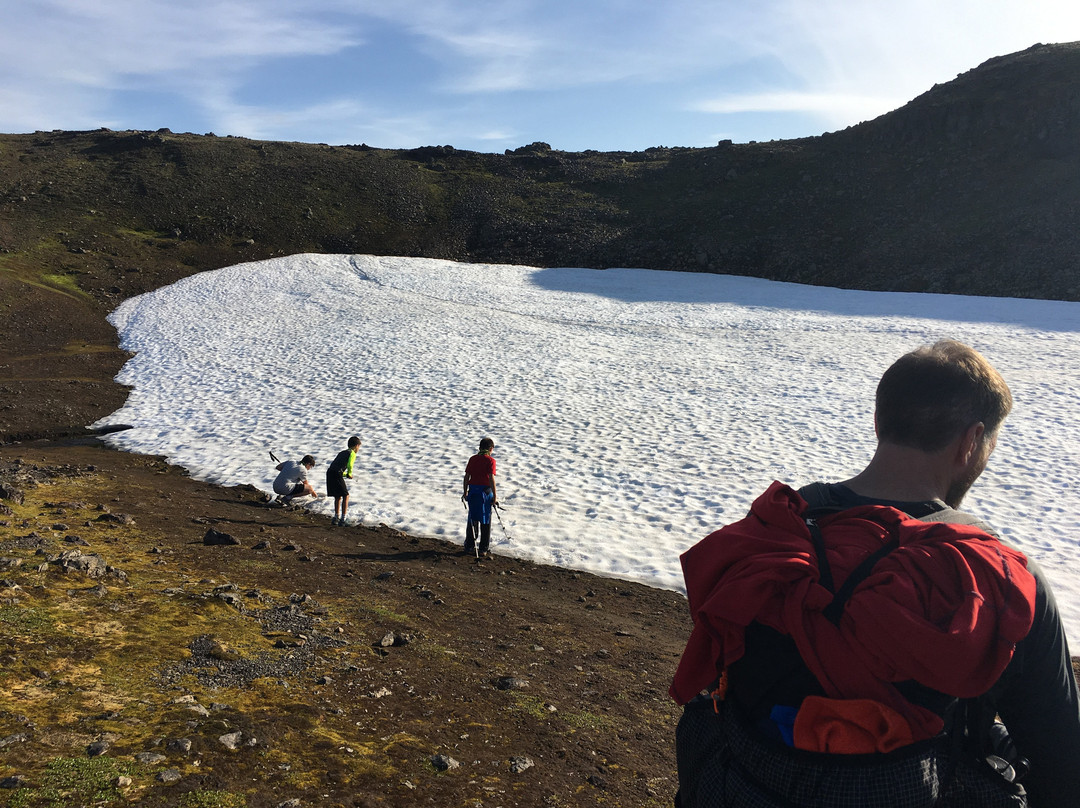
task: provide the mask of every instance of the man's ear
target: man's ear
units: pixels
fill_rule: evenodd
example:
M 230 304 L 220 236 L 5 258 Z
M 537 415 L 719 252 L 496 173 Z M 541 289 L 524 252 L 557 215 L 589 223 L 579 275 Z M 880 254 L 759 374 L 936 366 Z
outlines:
M 962 435 L 958 445 L 956 460 L 962 465 L 968 465 L 978 453 L 985 435 L 985 427 L 984 423 L 980 421 L 970 426 Z

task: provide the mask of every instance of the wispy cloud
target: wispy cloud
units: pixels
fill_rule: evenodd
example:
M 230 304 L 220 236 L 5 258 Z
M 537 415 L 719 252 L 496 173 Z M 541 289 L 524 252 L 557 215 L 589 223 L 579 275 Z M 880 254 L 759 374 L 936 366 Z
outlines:
M 662 4 L 651 0 L 489 0 L 480 3 L 457 0 L 399 0 L 393 3 L 365 0 L 357 4 L 367 13 L 408 30 L 428 53 L 442 62 L 446 71 L 439 79 L 445 88 L 460 93 L 504 92 L 510 90 L 548 90 L 634 79 L 658 83 L 741 60 L 761 51 L 769 28 L 768 8 L 778 6 L 777 0 L 763 0 L 749 12 L 745 3 L 734 0 L 671 0 Z
M 0 7 L 9 6 L 0 35 L 5 64 L 21 63 L 92 86 L 113 86 L 124 84 L 130 77 L 159 75 L 181 70 L 229 72 L 254 60 L 300 54 L 328 54 L 357 43 L 358 37 L 302 11 L 303 7 L 289 9 L 290 3 L 275 2 L 194 0 L 182 3 L 159 0 L 111 0 L 106 4 L 93 0 L 4 0 Z
M 214 105 L 214 113 L 221 124 L 220 130 L 230 132 L 242 132 L 248 137 L 265 140 L 295 140 L 295 133 L 301 129 L 305 133 L 304 142 L 339 144 L 366 144 L 390 147 L 428 142 L 436 135 L 436 124 L 421 113 L 413 115 L 397 115 L 391 110 L 371 107 L 350 98 L 329 101 L 291 108 L 239 104 L 223 101 Z
M 707 132 L 728 128 L 735 114 L 781 113 L 840 127 L 887 111 L 984 60 L 1043 41 L 1080 40 L 1080 5 L 1071 0 L 950 0 L 902 0 L 888 5 L 851 0 L 413 0 L 0 0 L 0 131 L 147 124 L 274 138 L 336 142 L 449 142 L 456 136 L 479 145 L 497 142 L 503 132 L 543 140 L 595 139 L 615 103 L 620 103 L 618 147 L 626 147 L 635 127 L 671 142 L 700 142 Z M 290 90 L 274 84 L 287 76 Z
M 881 95 L 867 96 L 839 94 L 784 92 L 769 92 L 752 94 L 735 94 L 695 103 L 690 106 L 693 111 L 728 114 L 789 112 L 810 113 L 832 116 L 849 117 L 853 115 L 875 115 L 883 113 L 903 103 L 905 99 Z
M 776 27 L 765 44 L 771 60 L 782 66 L 788 77 L 785 86 L 759 90 L 737 88 L 702 97 L 690 105 L 693 110 L 715 113 L 776 112 L 808 113 L 836 125 L 852 124 L 897 108 L 937 83 L 948 81 L 990 57 L 1020 50 L 1040 41 L 1063 41 L 1080 36 L 1080 5 L 1062 0 L 1038 0 L 1021 6 L 1007 0 L 954 0 L 944 4 L 936 0 L 906 0 L 888 5 L 840 0 L 787 0 L 776 10 L 786 24 Z
M 126 91 L 164 91 L 189 98 L 194 106 L 210 107 L 206 99 L 229 97 L 242 75 L 268 60 L 302 54 L 329 55 L 362 42 L 361 33 L 326 23 L 297 3 L 249 0 L 169 2 L 165 0 L 111 0 L 105 4 L 92 0 L 0 0 L 0 74 L 7 78 L 8 89 L 2 114 L 6 131 L 19 131 L 33 121 L 66 120 L 65 127 L 96 119 L 99 125 L 109 117 L 110 93 Z

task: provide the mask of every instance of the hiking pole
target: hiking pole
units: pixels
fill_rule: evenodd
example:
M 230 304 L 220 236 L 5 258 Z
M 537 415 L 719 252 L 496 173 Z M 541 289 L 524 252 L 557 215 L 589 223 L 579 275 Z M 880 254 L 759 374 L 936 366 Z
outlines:
M 471 519 L 471 514 L 469 514 L 469 504 L 463 495 L 462 501 L 463 505 L 467 512 L 467 518 L 466 541 L 472 540 L 473 544 L 473 550 L 477 561 L 479 561 L 479 543 L 478 541 L 479 523 L 476 523 L 475 532 L 473 526 L 474 524 Z
M 500 515 L 499 511 L 504 507 L 496 503 L 492 509 L 495 513 L 499 523 L 504 536 L 508 542 L 513 540 L 509 536 L 506 530 Z
M 276 463 L 280 462 L 274 454 L 272 450 L 270 450 L 269 453 L 271 460 Z M 267 495 L 267 502 L 271 503 L 275 502 L 273 493 Z

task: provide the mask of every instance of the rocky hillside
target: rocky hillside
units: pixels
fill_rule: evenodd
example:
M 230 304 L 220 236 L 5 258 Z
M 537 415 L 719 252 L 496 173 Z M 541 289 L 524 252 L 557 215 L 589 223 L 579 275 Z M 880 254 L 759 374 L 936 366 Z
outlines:
M 147 250 L 167 253 L 183 270 L 300 250 L 412 255 L 547 265 L 630 266 L 740 274 L 862 288 L 1077 299 L 1080 287 L 1074 282 L 1080 106 L 1080 44 L 1038 46 L 1011 56 L 996 58 L 876 120 L 819 138 L 686 149 L 661 147 L 633 153 L 564 153 L 539 142 L 501 155 L 460 151 L 447 146 L 398 151 L 149 132 L 41 133 L 0 137 L 0 249 L 33 260 L 49 255 L 50 244 L 83 257 L 63 262 L 79 286 L 98 293 L 123 294 L 140 287 L 113 277 L 145 265 Z
M 1080 300 L 1076 271 L 1080 243 L 1080 43 L 1041 46 L 989 61 L 878 119 L 817 138 L 696 148 L 655 148 L 633 153 L 560 153 L 539 142 L 498 156 L 439 146 L 400 151 L 348 146 L 266 142 L 169 132 L 55 132 L 0 136 L 0 304 L 7 333 L 0 350 L 0 440 L 73 431 L 119 405 L 124 393 L 109 382 L 122 361 L 104 316 L 120 300 L 202 270 L 299 251 L 374 253 L 541 265 L 624 266 L 731 273 L 842 287 Z

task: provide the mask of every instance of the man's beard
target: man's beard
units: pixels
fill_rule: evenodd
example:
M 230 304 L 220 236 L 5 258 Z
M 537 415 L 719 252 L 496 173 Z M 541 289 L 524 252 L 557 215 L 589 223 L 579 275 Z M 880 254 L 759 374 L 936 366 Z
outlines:
M 963 477 L 954 481 L 949 487 L 946 493 L 944 501 L 950 507 L 958 510 L 964 498 L 985 467 L 985 462 L 978 464 L 969 472 Z
M 947 505 L 954 509 L 959 509 L 963 499 L 974 483 L 974 479 L 966 479 L 956 481 L 949 487 L 944 500 Z

